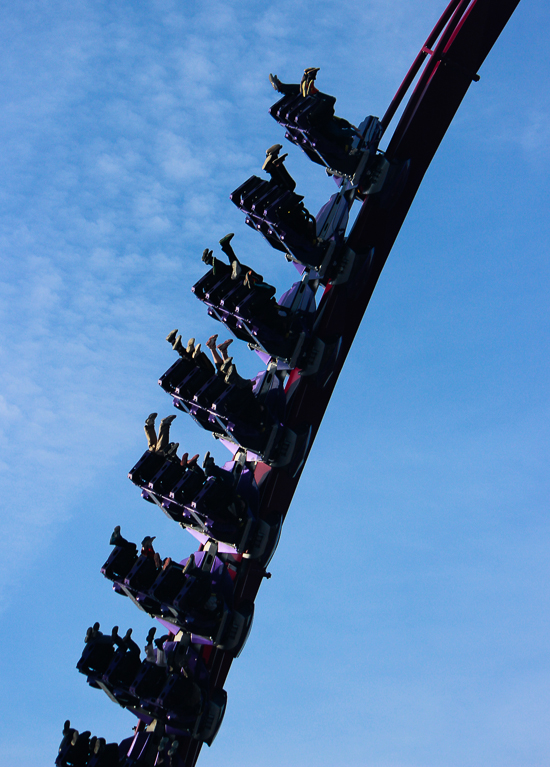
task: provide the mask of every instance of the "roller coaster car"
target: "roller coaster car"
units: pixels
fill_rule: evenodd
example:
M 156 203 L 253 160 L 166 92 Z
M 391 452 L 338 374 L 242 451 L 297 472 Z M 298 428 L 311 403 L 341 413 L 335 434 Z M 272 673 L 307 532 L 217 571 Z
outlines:
M 328 271 L 338 256 L 338 250 L 343 242 L 351 205 L 353 201 L 353 189 L 349 182 L 341 184 L 340 188 L 321 209 L 315 219 L 303 206 L 302 197 L 284 188 L 275 186 L 272 181 L 264 181 L 254 175 L 231 194 L 230 198 L 246 215 L 245 223 L 261 232 L 273 247 L 285 253 L 289 259 L 312 269 L 321 270 L 321 276 Z
M 170 493 L 170 497 L 156 497 L 151 491 L 143 490 L 142 495 L 145 499 L 157 504 L 169 517 L 190 531 L 201 543 L 206 544 L 210 538 L 219 541 L 227 547 L 224 551 L 233 551 L 244 554 L 247 558 L 264 560 L 266 556 L 270 556 L 276 546 L 280 530 L 281 520 L 279 516 L 268 521 L 258 519 L 258 490 L 251 468 L 245 467 L 240 474 L 234 493 L 227 501 L 234 505 L 234 510 L 228 510 L 228 502 L 222 507 L 212 507 L 208 489 L 215 484 L 215 478 L 209 478 L 202 488 L 206 490 L 203 496 L 200 492 L 192 498 L 184 490 L 188 480 L 184 478 Z M 229 461 L 224 467 L 228 472 L 232 470 L 234 463 Z M 289 454 L 293 451 L 294 442 L 292 440 L 288 450 Z
M 204 483 L 202 472 L 195 472 L 181 466 L 179 460 L 174 460 L 146 450 L 133 469 L 129 472 L 128 477 L 136 486 L 153 491 L 153 495 L 148 496 L 149 501 L 158 495 L 167 497 L 174 487 L 182 488 L 180 495 L 185 497 L 192 498 L 197 494 Z M 113 563 L 109 559 L 104 568 L 115 566 L 119 556 L 121 561 L 120 567 L 123 566 L 128 556 L 118 552 L 115 557 L 113 551 Z M 104 572 L 106 577 L 110 577 L 108 572 Z
M 246 641 L 253 617 L 253 604 L 244 601 L 236 609 L 233 603 L 234 580 L 237 571 L 234 564 L 230 567 L 217 556 L 217 542 L 209 541 L 204 550 L 196 553 L 192 559 L 184 560 L 182 564 L 171 563 L 157 573 L 157 577 L 149 588 L 131 588 L 121 580 L 114 579 L 116 591 L 131 598 L 140 607 L 156 617 L 167 620 L 176 627 L 175 631 L 182 629 L 193 635 L 193 640 L 206 644 L 212 644 L 221 649 L 238 654 Z M 115 651 L 106 652 L 101 645 L 92 656 L 92 664 L 88 659 L 90 651 L 84 653 L 84 659 L 78 663 L 90 673 L 94 671 L 102 673 L 107 667 Z
M 348 122 L 334 115 L 335 98 L 321 93 L 303 97 L 301 95 L 285 96 L 273 105 L 269 111 L 276 121 L 286 129 L 286 138 L 304 151 L 312 161 L 326 167 L 331 174 L 349 178 L 358 186 L 369 185 L 369 177 L 376 163 L 376 153 L 383 131 L 380 121 L 375 116 L 368 116 L 357 128 Z
M 184 506 L 189 506 L 194 509 L 194 502 L 201 493 L 206 492 L 210 514 L 214 519 L 218 517 L 222 519 L 235 517 L 235 512 L 229 508 L 233 501 L 232 497 L 227 493 L 227 482 L 223 487 L 221 481 L 216 482 L 212 480 L 208 483 L 206 474 L 198 467 L 184 468 L 167 460 L 156 475 L 148 483 L 135 481 L 134 483 L 143 490 L 142 497 L 151 502 L 156 504 L 170 517 L 179 523 L 185 521 L 182 516 Z M 103 573 L 109 578 L 109 570 L 116 566 L 122 570 L 130 560 L 129 555 L 117 551 L 102 567 L 107 571 Z M 147 459 L 147 453 L 140 460 Z
M 178 485 L 170 493 L 170 497 L 162 501 L 169 515 L 184 526 L 205 534 L 210 538 L 228 543 L 235 546 L 240 553 L 246 546 L 249 536 L 253 531 L 257 523 L 258 503 L 258 489 L 251 470 L 243 469 L 236 477 L 236 485 L 232 489 L 215 477 L 210 477 L 193 498 L 182 499 L 182 488 Z M 234 462 L 228 462 L 224 468 L 230 474 L 234 466 Z
M 147 500 L 160 506 L 165 513 L 177 522 L 181 522 L 181 511 L 178 511 L 178 506 L 192 501 L 204 486 L 205 478 L 204 472 L 197 468 L 191 469 L 183 469 L 179 463 L 175 465 L 175 471 L 172 471 L 173 461 L 163 458 L 161 463 L 154 460 L 153 467 L 149 470 L 150 455 L 159 456 L 146 450 L 136 465 L 128 475 L 132 482 L 143 489 L 142 496 Z M 127 576 L 137 559 L 137 550 L 133 563 L 129 554 L 116 546 L 111 555 L 101 570 L 104 575 L 111 580 L 120 579 Z M 168 507 L 173 507 L 171 512 Z M 158 470 L 153 474 L 154 469 Z
M 221 375 L 215 375 L 210 378 L 199 388 L 192 391 L 181 386 L 173 387 L 174 403 L 175 407 L 191 415 L 200 426 L 247 449 L 264 460 L 277 465 L 290 458 L 287 454 L 294 440 L 288 429 L 286 434 L 283 426 L 286 403 L 284 389 L 276 373 L 276 365 L 254 377 L 251 388 L 242 381 L 235 384 L 226 384 Z M 163 386 L 165 375 L 160 380 Z
M 151 717 L 161 719 L 173 733 L 190 735 L 194 739 L 211 744 L 218 730 L 225 711 L 226 695 L 224 690 L 212 695 L 209 691 L 209 674 L 201 658 L 193 648 L 189 647 L 186 652 L 184 668 L 171 671 L 146 661 L 143 662 L 131 685 L 130 691 L 140 702 L 139 710 L 135 712 L 141 717 L 141 711 Z
M 292 368 L 299 367 L 303 369 L 307 367 L 307 351 L 313 343 L 319 344 L 320 339 L 315 339 L 311 333 L 316 311 L 315 294 L 305 279 L 295 283 L 281 298 L 277 304 L 272 292 L 262 287 L 254 286 L 246 291 L 238 303 L 228 301 L 224 295 L 216 304 L 207 299 L 202 299 L 208 308 L 208 312 L 212 317 L 226 325 L 236 337 L 248 343 L 249 347 L 267 355 L 267 359 L 274 357 Z M 233 293 L 233 286 L 229 286 L 230 294 Z M 195 294 L 200 295 L 201 291 L 197 290 Z
M 195 565 L 186 575 L 186 582 L 173 601 L 174 613 L 184 618 L 177 623 L 191 634 L 192 641 L 210 644 L 236 655 L 240 653 L 248 637 L 253 618 L 254 604 L 243 600 L 236 608 L 233 603 L 234 584 L 231 573 L 226 564 L 217 555 L 217 542 L 209 541 L 204 550 L 194 555 Z
M 343 236 L 339 220 L 334 222 L 332 229 L 322 241 L 319 238 L 319 231 L 316 220 L 303 205 L 303 197 L 282 187 L 275 186 L 272 181 L 265 181 L 253 175 L 228 196 L 246 215 L 245 222 L 251 227 L 259 231 L 274 248 L 283 252 L 291 259 L 310 268 L 319 268 L 323 262 L 331 240 L 335 241 Z M 341 209 L 345 214 L 345 224 L 349 215 L 349 205 Z

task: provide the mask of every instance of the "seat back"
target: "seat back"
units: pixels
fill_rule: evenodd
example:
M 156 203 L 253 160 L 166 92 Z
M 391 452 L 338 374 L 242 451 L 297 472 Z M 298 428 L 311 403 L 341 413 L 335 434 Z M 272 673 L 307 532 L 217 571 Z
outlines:
M 268 183 L 265 180 L 255 175 L 248 179 L 229 195 L 230 198 L 239 208 L 244 201 L 249 199 L 252 197 Z
M 104 641 L 92 641 L 87 643 L 77 664 L 77 668 L 82 674 L 101 676 L 108 668 L 115 654 L 114 644 Z
M 142 487 L 146 485 L 159 470 L 166 460 L 163 455 L 147 450 L 141 457 L 138 462 L 131 470 L 128 475 L 129 479 L 138 486 Z
M 246 211 L 261 218 L 265 217 L 267 211 L 277 204 L 279 199 L 287 194 L 293 194 L 289 190 L 284 187 L 280 187 L 271 182 L 265 190 L 264 194 L 260 196 L 256 200 Z
M 248 294 L 249 290 L 243 283 L 244 277 L 244 272 L 238 280 L 233 282 L 232 288 L 220 301 L 219 305 L 223 310 L 231 312 L 234 311 L 235 306 Z
M 158 576 L 150 590 L 151 595 L 156 599 L 162 602 L 171 603 L 185 585 L 186 578 L 183 574 L 183 568 L 179 565 L 171 564 L 164 570 Z
M 151 587 L 157 576 L 158 572 L 153 560 L 145 555 L 140 555 L 135 564 L 124 580 L 124 584 L 135 591 L 146 591 Z
M 192 501 L 195 496 L 199 493 L 204 484 L 204 477 L 197 472 L 191 470 L 187 470 L 183 478 L 174 486 L 169 495 L 170 499 L 174 500 L 179 503 L 184 504 Z
M 199 686 L 192 679 L 181 674 L 173 674 L 161 694 L 159 701 L 163 707 L 185 718 L 190 717 L 192 718 L 200 714 L 203 708 L 203 695 Z
M 208 303 L 214 304 L 218 303 L 223 296 L 231 289 L 234 283 L 231 279 L 231 271 L 228 267 L 228 271 L 224 273 L 224 276 L 208 291 L 204 294 L 204 300 Z
M 131 685 L 142 664 L 138 654 L 129 652 L 124 648 L 118 648 L 109 666 L 103 676 L 103 681 L 111 687 L 115 687 L 119 686 L 129 691 Z
M 148 484 L 148 488 L 152 490 L 157 494 L 162 495 L 169 495 L 170 490 L 181 480 L 186 470 L 178 462 L 167 460 L 163 465 L 156 475 L 152 478 Z
M 166 667 L 162 667 L 147 661 L 143 661 L 135 676 L 133 681 L 130 686 L 130 692 L 141 700 L 154 702 L 161 692 L 168 679 L 168 673 Z
M 161 377 L 159 380 L 159 385 L 167 392 L 172 393 L 175 387 L 188 375 L 196 368 L 195 363 L 190 360 L 179 358 Z
M 121 546 L 115 546 L 108 559 L 101 569 L 102 574 L 111 581 L 124 579 L 128 574 L 134 565 L 137 559 L 137 547 Z
M 193 507 L 198 511 L 206 514 L 213 519 L 220 516 L 225 519 L 241 519 L 242 515 L 236 514 L 228 509 L 234 504 L 235 496 L 234 488 L 232 488 L 226 483 L 221 480 L 214 477 L 210 477 L 202 490 L 193 503 Z
M 199 299 L 203 300 L 207 294 L 217 286 L 227 275 L 230 267 L 222 262 L 219 263 L 215 271 L 211 268 L 199 281 L 192 286 L 191 290 Z
M 194 394 L 208 381 L 213 377 L 211 373 L 196 366 L 183 380 L 178 383 L 174 389 L 173 393 L 179 397 L 188 401 L 192 401 Z

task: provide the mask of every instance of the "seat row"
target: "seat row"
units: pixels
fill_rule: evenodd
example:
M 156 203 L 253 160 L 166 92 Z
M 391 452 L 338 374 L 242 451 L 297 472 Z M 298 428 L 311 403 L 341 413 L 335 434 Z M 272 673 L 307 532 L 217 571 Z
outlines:
M 282 296 L 278 303 L 274 297 L 275 289 L 270 286 L 253 283 L 251 287 L 243 289 L 242 283 L 236 285 L 229 272 L 221 275 L 218 270 L 211 269 L 192 288 L 193 292 L 207 307 L 209 315 L 226 326 L 237 338 L 248 343 L 250 347 L 278 360 L 291 368 L 298 367 L 304 370 L 308 367 L 308 352 L 313 340 L 313 327 L 316 315 L 315 293 L 307 279 L 296 282 Z
M 212 468 L 200 469 L 196 463 L 184 467 L 176 456 L 168 456 L 147 450 L 128 474 L 131 481 L 142 489 L 142 498 L 159 506 L 164 513 L 183 527 L 188 528 L 201 543 L 212 538 L 225 544 L 238 553 L 253 559 L 267 560 L 277 542 L 281 524 L 280 520 L 263 521 L 259 514 L 259 492 L 252 467 L 241 460 L 227 462 L 222 469 L 215 466 L 215 476 Z
M 175 635 L 170 633 L 153 643 L 154 629 L 147 636 L 146 656 L 143 660 L 138 646 L 131 638 L 130 630 L 123 639 L 119 637 L 115 627 L 112 635 L 105 635 L 99 629 L 99 623 L 87 632 L 85 647 L 76 668 L 86 676 L 89 685 L 104 691 L 112 701 L 131 711 L 146 724 L 161 722 L 175 736 L 188 736 L 209 744 L 213 741 L 224 715 L 227 697 L 223 690 L 210 693 L 209 673 L 200 654 L 183 631 Z
M 218 553 L 218 544 L 210 540 L 203 548 L 180 563 L 167 560 L 163 565 L 144 553 L 138 555 L 137 546 L 123 539 L 114 549 L 100 571 L 113 582 L 115 592 L 129 597 L 138 607 L 154 617 L 159 618 L 176 633 L 182 630 L 190 635 L 191 641 L 214 646 L 238 656 L 247 639 L 253 617 L 254 606 L 250 602 L 241 600 L 236 604 L 234 597 L 235 585 L 240 569 L 240 557 L 228 557 Z
M 245 448 L 265 461 L 276 462 L 284 442 L 286 399 L 283 384 L 275 362 L 245 385 L 240 382 L 233 384 L 228 382 L 222 373 L 198 366 L 194 361 L 179 358 L 159 379 L 160 386 L 173 397 L 174 407 L 187 413 L 203 428 L 234 443 Z
M 61 742 L 55 764 L 61 767 L 154 767 L 182 767 L 181 753 L 186 745 L 187 735 L 183 739 L 169 726 L 165 726 L 156 719 L 147 726 L 143 720 L 139 721 L 134 737 L 125 738 L 121 743 L 106 743 L 104 738 L 92 736 L 90 731 L 79 732 L 71 726 L 70 719 L 64 725 Z
M 364 189 L 368 188 L 377 160 L 376 154 L 383 130 L 380 121 L 375 116 L 369 116 L 356 128 L 347 121 L 335 116 L 334 111 L 335 98 L 319 92 L 304 98 L 300 95 L 285 95 L 270 108 L 270 115 L 286 130 L 285 137 L 305 152 L 312 161 L 329 169 L 332 174 L 351 179 L 357 185 Z

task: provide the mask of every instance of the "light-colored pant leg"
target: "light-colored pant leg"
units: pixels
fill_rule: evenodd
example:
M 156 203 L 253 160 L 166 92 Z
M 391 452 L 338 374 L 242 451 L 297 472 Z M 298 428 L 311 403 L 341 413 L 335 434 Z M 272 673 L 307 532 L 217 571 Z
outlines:
M 169 444 L 170 440 L 170 422 L 166 423 L 166 419 L 162 419 L 159 426 L 158 438 L 156 444 L 156 452 L 162 452 L 166 450 Z
M 154 425 L 149 425 L 145 424 L 144 429 L 146 434 L 148 445 L 148 450 L 154 451 L 157 445 L 157 439 Z

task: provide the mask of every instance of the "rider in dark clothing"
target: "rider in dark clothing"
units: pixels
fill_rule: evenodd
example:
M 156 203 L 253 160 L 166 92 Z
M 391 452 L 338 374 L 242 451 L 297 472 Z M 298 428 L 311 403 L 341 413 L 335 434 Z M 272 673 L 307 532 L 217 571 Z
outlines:
M 293 192 L 296 187 L 296 183 L 284 165 L 284 161 L 287 157 L 287 153 L 279 157 L 279 151 L 283 148 L 281 144 L 275 144 L 266 150 L 266 159 L 262 167 L 270 176 L 273 184 L 277 186 Z

